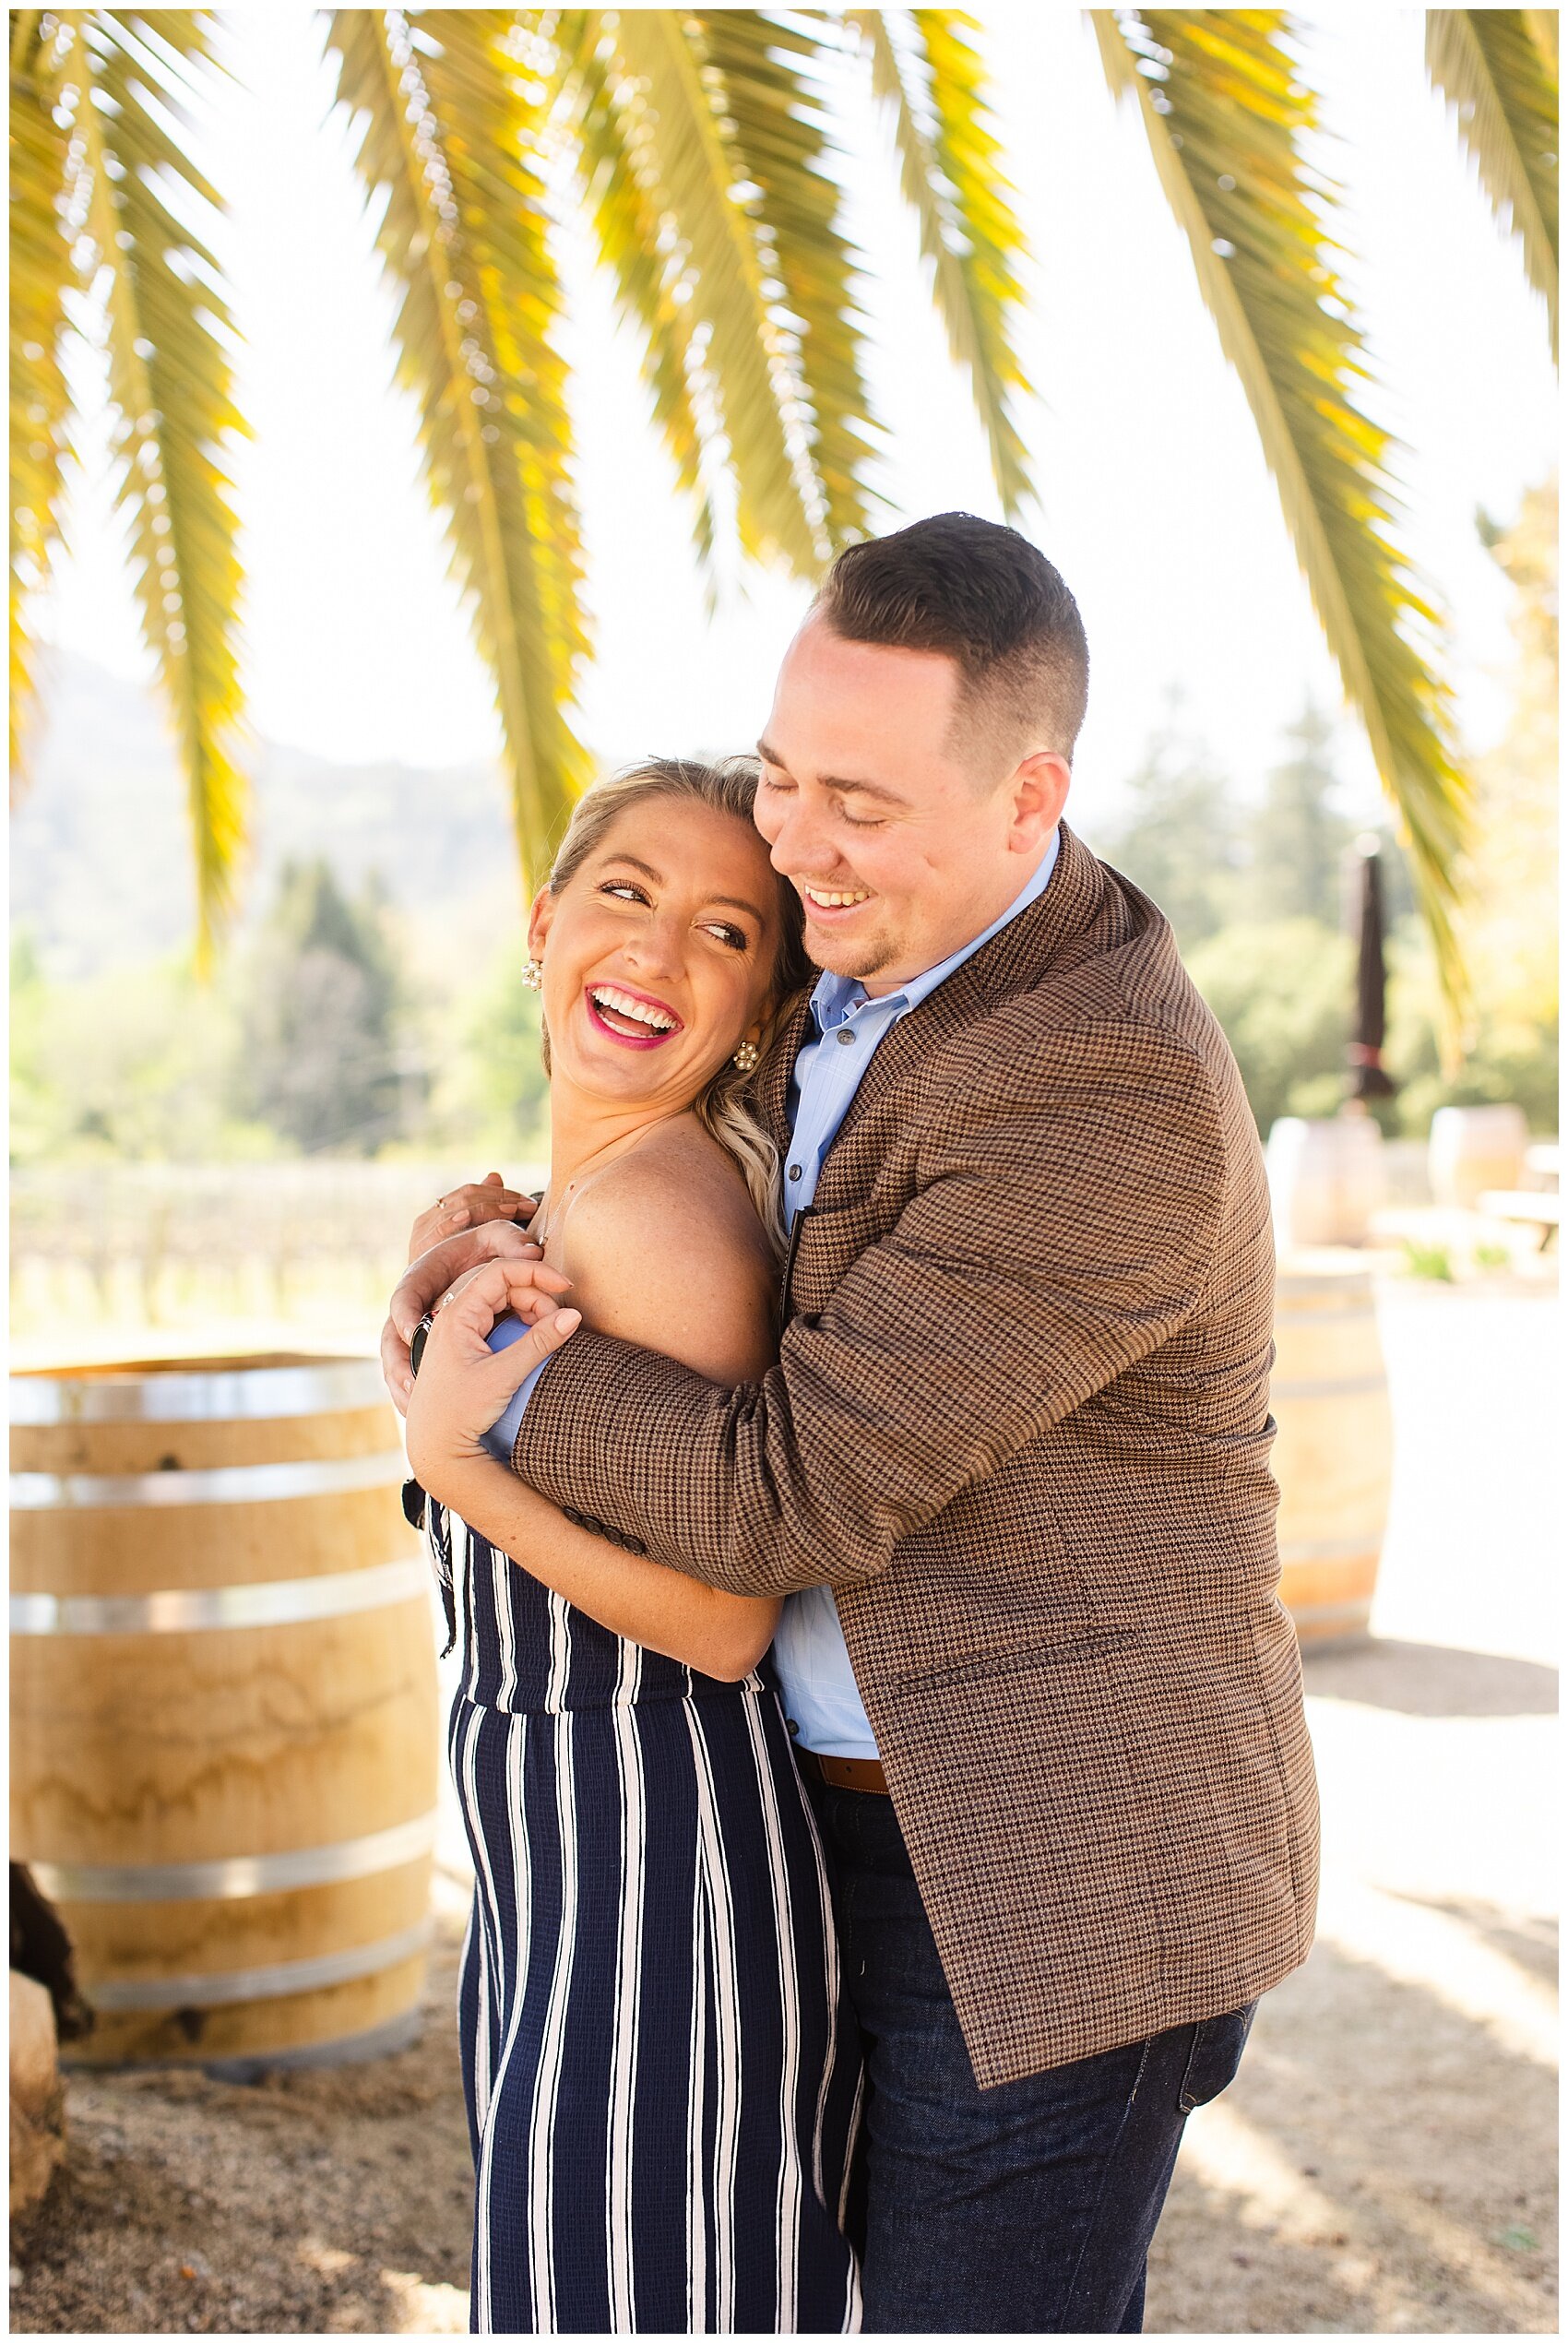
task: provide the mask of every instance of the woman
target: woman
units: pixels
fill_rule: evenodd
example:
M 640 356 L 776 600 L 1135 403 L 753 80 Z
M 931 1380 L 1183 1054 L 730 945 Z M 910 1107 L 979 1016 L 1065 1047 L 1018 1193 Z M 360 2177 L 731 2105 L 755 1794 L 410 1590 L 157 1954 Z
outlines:
M 859 2053 L 840 1980 L 821 1853 L 764 1662 L 778 1605 L 716 1591 L 576 1527 L 509 1473 L 505 1428 L 480 1441 L 444 1413 L 443 1361 L 490 1326 L 478 1271 L 436 1315 L 408 1411 L 410 1466 L 432 1492 L 427 1525 L 464 1648 L 449 1745 L 477 1872 L 459 2000 L 464 2073 L 477 2174 L 471 2322 L 478 2332 L 844 2332 L 858 2325 L 858 2283 L 841 2214 L 859 2095 Z M 530 920 L 530 975 L 540 985 L 552 1104 L 552 1176 L 532 1227 L 588 1322 L 676 1357 L 719 1382 L 753 1380 L 771 1363 L 780 1226 L 775 1151 L 742 1103 L 748 1076 L 784 1002 L 806 977 L 795 897 L 777 880 L 750 817 L 755 771 L 739 761 L 647 764 L 585 795 Z M 500 1202 L 493 1182 L 415 1231 L 416 1245 Z

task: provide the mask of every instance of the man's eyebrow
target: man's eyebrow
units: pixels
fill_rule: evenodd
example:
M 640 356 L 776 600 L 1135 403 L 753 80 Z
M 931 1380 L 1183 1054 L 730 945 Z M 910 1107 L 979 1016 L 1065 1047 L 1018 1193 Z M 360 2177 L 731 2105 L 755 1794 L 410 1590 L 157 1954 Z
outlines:
M 639 858 L 617 850 L 607 858 L 608 862 L 624 863 L 637 871 L 656 884 L 663 885 L 663 874 Z M 716 895 L 707 899 L 717 904 L 746 912 L 761 925 L 766 925 L 766 915 L 755 903 L 745 898 L 737 898 Z
M 826 774 L 819 777 L 824 787 L 845 793 L 853 792 L 908 811 L 910 802 L 894 791 L 866 779 Z M 783 759 L 765 742 L 760 742 L 756 753 L 763 761 L 784 773 L 789 769 Z

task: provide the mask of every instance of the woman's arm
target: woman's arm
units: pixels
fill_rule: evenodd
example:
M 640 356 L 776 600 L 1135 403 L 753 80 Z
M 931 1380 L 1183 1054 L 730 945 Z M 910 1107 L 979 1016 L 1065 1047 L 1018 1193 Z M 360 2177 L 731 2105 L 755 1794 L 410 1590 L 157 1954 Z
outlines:
M 466 1366 L 469 1384 L 508 1373 L 483 1341 L 505 1292 L 493 1270 L 437 1315 L 409 1408 L 410 1464 L 425 1489 L 532 1575 L 611 1630 L 721 1679 L 739 1680 L 754 1667 L 772 1638 L 780 1605 L 776 1599 L 731 1595 L 610 1542 L 568 1519 L 484 1451 L 477 1435 L 501 1409 L 492 1407 L 483 1425 L 468 1421 L 457 1394 Z M 628 1160 L 582 1194 L 568 1229 L 571 1301 L 597 1328 L 653 1346 L 726 1386 L 759 1376 L 772 1359 L 772 1268 L 746 1199 L 723 1165 L 709 1166 L 699 1155 L 694 1163 Z
M 781 1605 L 777 1600 L 737 1597 L 707 1587 L 678 1570 L 617 1548 L 592 1531 L 577 1527 L 497 1461 L 483 1453 L 465 1463 L 449 1463 L 441 1474 L 442 1489 L 429 1490 L 501 1552 L 609 1630 L 720 1680 L 740 1681 L 755 1666 L 771 1641 Z

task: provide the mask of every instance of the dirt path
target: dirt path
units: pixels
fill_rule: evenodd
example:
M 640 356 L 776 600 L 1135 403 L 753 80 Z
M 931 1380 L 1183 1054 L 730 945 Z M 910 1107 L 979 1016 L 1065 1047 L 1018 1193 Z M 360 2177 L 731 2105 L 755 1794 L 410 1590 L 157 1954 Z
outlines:
M 12 2329 L 53 2333 L 466 2333 L 472 2182 L 453 2017 L 459 1926 L 446 1915 L 430 1972 L 423 2038 L 405 2053 L 364 2066 L 282 2074 L 253 2087 L 220 2083 L 196 2073 L 72 2078 L 68 2162 L 22 2245 L 20 2286 L 12 2268 Z
M 1193 2121 L 1151 2265 L 1148 2328 L 1166 2333 L 1542 2333 L 1555 2331 L 1552 1835 L 1554 1678 L 1543 1659 L 1553 1594 L 1551 1304 L 1543 1302 L 1395 1293 L 1383 1313 L 1400 1442 L 1396 1502 L 1372 1645 L 1311 1659 L 1308 1695 L 1324 1797 L 1325 1861 L 1319 1945 L 1307 1967 L 1266 2000 L 1235 2088 Z M 466 2330 L 470 2175 L 451 2011 L 462 1885 L 451 1832 L 424 2037 L 410 2052 L 370 2067 L 283 2076 L 251 2089 L 167 2073 L 72 2080 L 69 2162 L 30 2232 L 17 2242 L 11 2324 L 24 2333 L 442 2333 Z

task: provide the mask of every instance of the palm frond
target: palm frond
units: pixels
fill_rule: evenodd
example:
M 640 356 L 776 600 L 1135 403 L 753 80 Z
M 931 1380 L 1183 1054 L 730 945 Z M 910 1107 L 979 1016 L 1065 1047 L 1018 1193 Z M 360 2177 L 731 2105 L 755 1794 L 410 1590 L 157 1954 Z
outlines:
M 601 11 L 599 20 L 612 46 L 612 66 L 626 138 L 636 146 L 647 196 L 671 240 L 671 264 L 703 338 L 704 369 L 718 409 L 735 499 L 737 532 L 743 550 L 756 558 L 780 560 L 799 577 L 815 577 L 831 552 L 826 488 L 813 463 L 810 404 L 802 385 L 794 332 L 784 312 L 782 288 L 754 214 L 756 191 L 737 149 L 723 76 L 709 55 L 702 22 L 684 12 L 666 9 Z
M 796 431 L 826 546 L 833 551 L 869 531 L 873 501 L 863 478 L 874 432 L 863 369 L 857 261 L 839 226 L 840 193 L 831 174 L 831 148 L 823 94 L 842 53 L 821 14 L 716 8 L 692 18 L 707 57 L 733 172 L 731 202 L 751 222 L 763 265 L 778 291 L 769 291 L 787 415 Z
M 46 583 L 59 531 L 62 465 L 66 447 L 71 403 L 60 359 L 65 319 L 63 295 L 73 276 L 70 240 L 61 208 L 67 184 L 68 136 L 53 119 L 53 101 L 42 70 L 40 11 L 12 12 L 9 138 L 11 209 L 9 350 L 10 495 L 10 755 L 13 796 L 23 784 L 23 744 L 35 697 L 34 658 L 28 624 L 33 598 Z
M 955 361 L 966 368 L 989 444 L 992 473 L 1006 518 L 1014 522 L 1033 493 L 1026 453 L 1014 419 L 1015 399 L 1030 392 L 1013 339 L 1026 302 L 1019 271 L 1027 248 L 1002 166 L 1000 144 L 991 130 L 974 18 L 958 10 L 851 8 L 848 13 L 870 54 L 874 89 L 891 111 L 905 196 L 916 214 L 923 254 L 933 268 L 936 301 Z
M 624 93 L 614 65 L 614 41 L 602 30 L 598 11 L 563 10 L 556 35 L 585 208 L 593 222 L 599 253 L 616 282 L 619 312 L 637 328 L 643 376 L 652 397 L 655 421 L 673 461 L 680 487 L 690 507 L 699 567 L 711 569 L 720 523 L 714 501 L 714 477 L 722 467 L 717 410 L 702 359 L 703 336 L 670 223 L 662 213 L 657 169 L 646 138 L 636 136 L 637 108 Z
M 1419 903 L 1431 934 L 1449 1006 L 1457 1015 L 1464 981 L 1454 929 L 1455 868 L 1468 829 L 1469 785 L 1453 757 L 1450 694 L 1417 646 L 1438 629 L 1396 541 L 1391 437 L 1367 416 L 1359 395 L 1368 377 L 1363 341 L 1333 269 L 1334 248 L 1324 223 L 1333 192 L 1306 167 L 1300 142 L 1316 126 L 1317 106 L 1283 44 L 1284 11 L 1090 12 L 1111 89 L 1135 101 L 1164 190 L 1189 243 L 1204 298 L 1252 408 L 1301 565 L 1348 696 L 1362 719 L 1384 786 L 1400 816 Z
M 219 206 L 216 193 L 185 154 L 180 129 L 215 76 L 207 11 L 78 11 L 60 19 L 52 58 L 60 97 L 73 109 L 82 158 L 92 275 L 105 274 L 115 453 L 124 467 L 117 499 L 130 518 L 135 586 L 143 632 L 176 720 L 196 862 L 197 957 L 204 962 L 231 908 L 244 832 L 249 782 L 235 756 L 242 706 L 237 653 L 242 578 L 224 443 L 244 429 L 232 396 L 232 323 L 219 284 L 218 263 L 186 219 Z
M 546 102 L 509 11 L 443 8 L 420 14 L 337 8 L 329 18 L 328 47 L 339 58 L 339 100 L 364 121 L 356 164 L 369 195 L 386 194 L 377 239 L 386 272 L 401 295 L 395 326 L 398 378 L 419 400 L 422 458 L 432 497 L 445 519 L 455 575 L 469 598 L 475 641 L 495 680 L 526 890 L 540 877 L 587 773 L 587 757 L 566 718 L 588 644 L 581 595 L 582 553 L 563 361 L 553 344 L 563 305 L 538 155 Z
M 1521 12 L 1526 29 L 1550 69 L 1555 84 L 1559 66 L 1559 11 L 1554 10 L 1528 10 Z
M 1428 10 L 1426 18 L 1426 58 L 1431 80 L 1455 111 L 1461 140 L 1474 161 L 1483 187 L 1500 219 L 1518 234 L 1528 280 L 1546 302 L 1554 359 L 1558 342 L 1558 86 L 1556 12 L 1483 9 L 1473 11 Z

